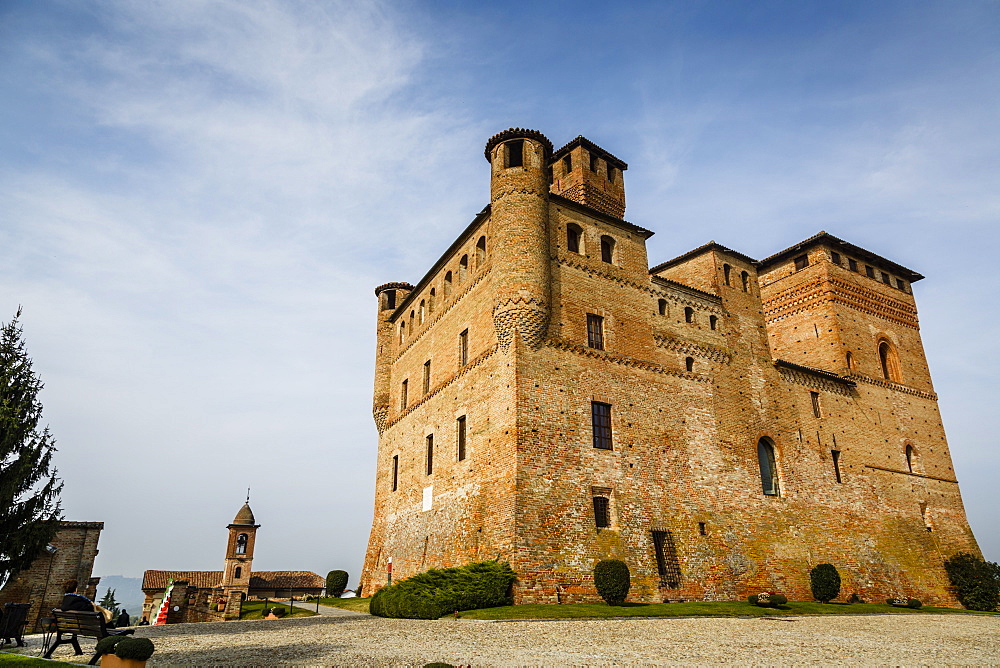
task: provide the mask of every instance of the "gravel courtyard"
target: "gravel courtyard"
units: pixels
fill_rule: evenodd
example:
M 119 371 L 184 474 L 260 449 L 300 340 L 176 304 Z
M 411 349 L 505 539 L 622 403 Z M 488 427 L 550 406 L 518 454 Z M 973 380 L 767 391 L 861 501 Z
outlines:
M 136 635 L 152 638 L 158 647 L 149 665 L 265 666 L 287 664 L 318 666 L 419 666 L 435 661 L 474 666 L 595 666 L 698 664 L 886 664 L 891 665 L 1000 664 L 1000 616 L 946 615 L 942 614 L 735 619 L 697 618 L 497 622 L 447 619 L 434 621 L 381 619 L 365 615 L 328 616 L 285 620 L 192 624 L 140 628 Z M 64 645 L 53 658 L 70 658 L 73 651 Z M 93 649 L 93 642 L 85 642 L 83 650 Z

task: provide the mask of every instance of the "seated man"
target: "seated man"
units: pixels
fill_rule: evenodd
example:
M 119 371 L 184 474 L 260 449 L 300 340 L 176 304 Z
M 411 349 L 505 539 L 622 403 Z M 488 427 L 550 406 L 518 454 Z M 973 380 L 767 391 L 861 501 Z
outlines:
M 75 580 L 70 580 L 65 583 L 64 591 L 65 593 L 60 608 L 63 611 L 71 611 L 100 612 L 104 617 L 106 623 L 110 622 L 112 617 L 112 612 L 93 602 L 85 596 L 76 592 L 78 588 L 78 582 Z

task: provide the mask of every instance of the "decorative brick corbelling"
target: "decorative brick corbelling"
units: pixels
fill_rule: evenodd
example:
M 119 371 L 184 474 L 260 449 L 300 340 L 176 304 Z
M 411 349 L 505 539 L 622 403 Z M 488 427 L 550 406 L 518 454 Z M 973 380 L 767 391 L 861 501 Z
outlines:
M 583 356 L 603 360 L 624 366 L 641 369 L 664 375 L 668 375 L 704 383 L 713 383 L 713 376 L 677 371 L 653 362 L 636 358 L 614 354 L 558 339 L 550 338 L 544 342 L 548 346 Z
M 491 196 L 491 202 L 495 202 L 500 199 L 515 194 L 538 196 L 544 197 L 547 193 L 537 190 L 529 188 L 504 186 L 502 187 L 496 187 Z
M 494 324 L 500 347 L 504 350 L 508 350 L 516 332 L 520 333 L 523 342 L 533 349 L 537 349 L 543 342 L 548 328 L 549 312 L 548 305 L 540 300 L 515 298 L 508 300 L 496 306 L 493 311 Z
M 920 397 L 931 400 L 937 401 L 938 397 L 936 393 L 921 390 L 890 381 L 860 374 L 855 372 L 844 376 L 846 378 L 856 382 L 863 382 L 895 391 Z
M 406 344 L 393 359 L 393 363 L 398 360 L 428 331 L 453 308 L 479 283 L 491 272 L 491 263 L 487 262 L 476 272 L 468 286 L 448 299 L 442 295 L 438 298 L 443 302 L 447 299 L 447 303 L 437 310 L 437 315 L 432 319 L 426 319 L 419 332 L 407 337 Z M 394 330 L 393 336 L 398 337 L 398 328 Z
M 826 302 L 842 304 L 862 312 L 914 329 L 919 329 L 915 307 L 906 303 L 881 294 L 874 290 L 857 286 L 851 283 L 834 278 L 829 280 L 819 277 L 804 284 L 780 292 L 762 304 L 767 323 L 770 324 L 814 307 L 818 303 Z
M 824 378 L 820 375 L 783 367 L 778 367 L 779 373 L 781 377 L 784 381 L 820 390 L 845 396 L 852 396 L 853 394 L 850 387 L 830 379 Z
M 388 405 L 377 405 L 373 407 L 373 416 L 379 435 L 383 433 L 387 426 L 389 410 Z
M 712 360 L 724 364 L 730 364 L 732 360 L 732 355 L 724 350 L 683 340 L 676 337 L 654 334 L 654 340 L 657 347 L 663 349 L 686 354 Z
M 481 364 L 496 352 L 497 347 L 493 346 L 481 354 L 459 370 L 437 385 L 431 388 L 429 392 L 421 396 L 418 400 L 413 403 L 408 405 L 405 410 L 400 411 L 393 420 L 388 420 L 385 427 L 387 429 L 393 426 L 412 412 L 455 382 L 457 380 Z

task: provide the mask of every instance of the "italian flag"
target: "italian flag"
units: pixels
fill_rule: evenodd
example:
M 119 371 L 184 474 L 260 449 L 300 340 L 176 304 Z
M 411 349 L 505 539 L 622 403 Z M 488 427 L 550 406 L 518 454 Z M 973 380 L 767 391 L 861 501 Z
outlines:
M 168 587 L 166 588 L 162 602 L 155 620 L 154 620 L 153 625 L 166 625 L 167 615 L 170 605 L 171 594 L 173 586 L 173 579 L 168 579 Z

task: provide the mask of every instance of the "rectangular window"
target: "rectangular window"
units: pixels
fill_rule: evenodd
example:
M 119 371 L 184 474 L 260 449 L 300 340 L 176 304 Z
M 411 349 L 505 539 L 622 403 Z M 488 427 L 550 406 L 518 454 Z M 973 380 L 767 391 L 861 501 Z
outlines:
M 466 416 L 460 416 L 457 420 L 457 458 L 459 462 L 466 458 L 466 446 L 467 420 Z
M 898 289 L 904 292 L 906 292 L 906 286 L 905 282 L 901 279 L 896 279 L 896 284 Z
M 394 454 L 392 461 L 392 491 L 397 491 L 398 487 L 398 470 L 399 456 Z
M 865 273 L 867 277 L 875 279 L 875 275 L 874 268 L 868 265 L 865 265 Z
M 885 272 L 881 272 L 881 279 L 883 283 L 887 285 L 891 285 L 891 279 L 889 275 Z
M 591 152 L 589 158 L 590 156 L 590 170 L 596 173 L 598 166 L 598 158 L 595 153 Z
M 818 418 L 823 416 L 821 414 L 820 401 L 820 396 L 818 392 L 811 391 L 810 393 L 812 408 L 814 416 Z
M 459 366 L 464 368 L 468 363 L 468 328 L 459 334 Z
M 426 475 L 431 475 L 433 472 L 433 451 L 434 447 L 433 440 L 433 434 L 426 436 Z
M 430 388 L 431 372 L 431 361 L 427 360 L 423 366 L 423 389 L 422 387 L 423 394 L 427 394 Z
M 833 263 L 839 265 L 841 264 L 841 257 L 839 253 L 835 252 L 831 252 L 831 258 Z
M 849 258 L 848 261 L 849 266 L 849 270 L 854 272 L 858 272 L 859 270 L 857 261 Z
M 404 411 L 407 406 L 408 396 L 407 397 L 408 383 L 408 379 L 404 379 L 401 384 L 400 401 L 400 409 Z
M 587 324 L 588 346 L 593 349 L 604 350 L 603 317 L 593 314 L 587 314 Z
M 831 454 L 833 463 L 836 480 L 837 483 L 842 483 L 842 480 L 839 462 L 841 452 L 838 450 L 831 450 Z
M 592 421 L 593 443 L 593 448 L 612 450 L 611 412 L 611 405 L 609 404 L 596 401 L 592 403 Z
M 798 257 L 794 259 L 795 270 L 797 271 L 806 268 L 809 264 L 808 255 L 803 255 Z
M 569 174 L 572 170 L 572 160 L 571 155 L 566 155 L 563 159 L 563 164 L 565 173 Z
M 609 498 L 605 496 L 595 496 L 592 498 L 594 512 L 595 526 L 599 529 L 611 527 L 610 519 Z
M 675 589 L 679 587 L 681 574 L 675 545 L 672 536 L 672 532 L 665 530 L 651 530 L 659 577 L 662 585 L 668 588 Z
M 506 168 L 518 167 L 522 167 L 524 162 L 523 157 L 523 140 L 519 139 L 506 142 L 507 156 Z

